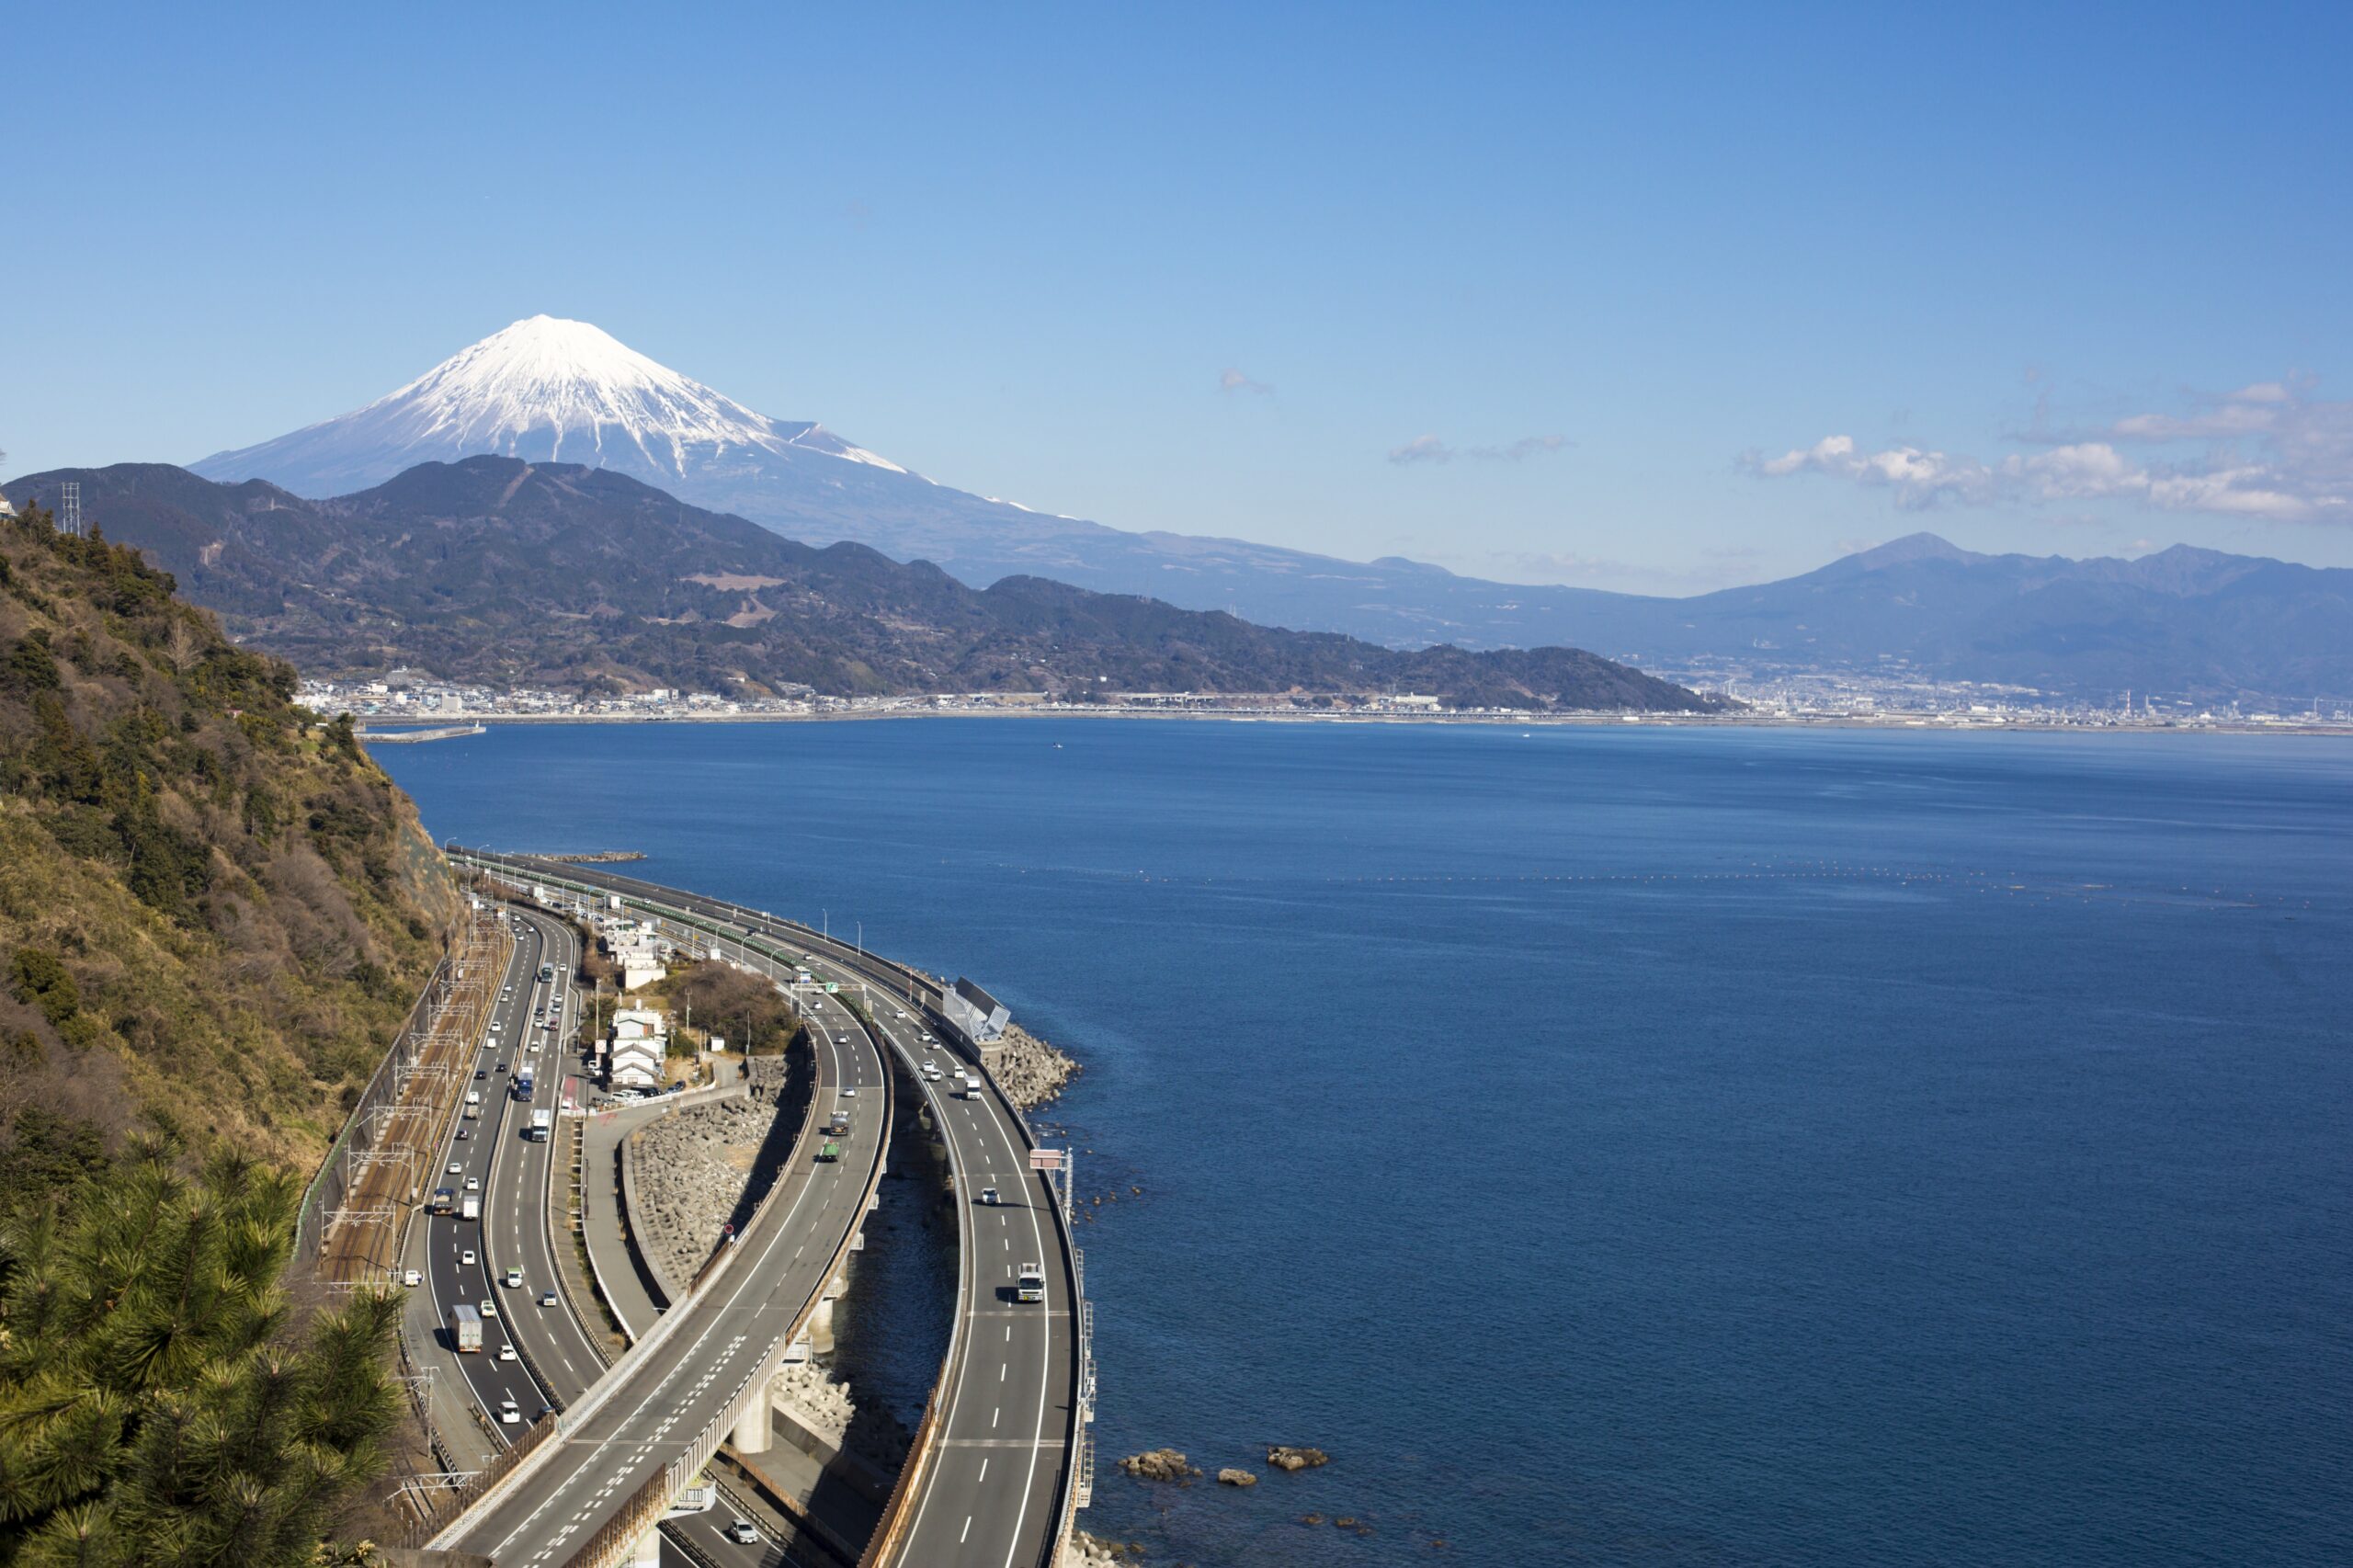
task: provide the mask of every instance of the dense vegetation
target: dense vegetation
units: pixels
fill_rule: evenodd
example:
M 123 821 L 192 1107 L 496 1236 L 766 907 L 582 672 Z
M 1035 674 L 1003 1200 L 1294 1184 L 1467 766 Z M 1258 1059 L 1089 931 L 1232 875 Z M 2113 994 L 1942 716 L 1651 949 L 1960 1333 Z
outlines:
M 811 549 L 733 516 L 704 511 L 610 471 L 486 457 L 418 466 L 373 489 L 324 503 L 301 499 L 261 482 L 219 485 L 167 465 L 133 465 L 32 476 L 35 490 L 78 479 L 88 513 L 171 570 L 251 641 L 324 676 L 407 666 L 495 686 L 541 685 L 590 693 L 656 687 L 756 694 L 801 685 L 835 695 L 929 691 L 1423 693 L 1510 708 L 1688 710 L 1722 705 L 1577 649 L 1393 651 L 1337 635 L 1290 632 L 1139 597 L 1098 594 L 1035 577 L 1012 577 L 977 592 L 926 562 L 902 564 L 859 544 Z
M 721 961 L 700 961 L 675 970 L 658 988 L 665 1004 L 681 1017 L 689 1019 L 697 1035 L 716 1034 L 727 1040 L 733 1049 L 757 1055 L 782 1053 L 803 1028 L 798 1011 L 767 978 Z
M 297 1565 L 314 1562 L 340 1508 L 382 1463 L 381 1443 L 401 1418 L 401 1399 L 387 1372 L 399 1307 L 389 1294 L 356 1294 L 291 1343 L 283 1272 L 301 1191 L 298 1181 L 221 1146 L 195 1177 L 181 1172 L 180 1146 L 169 1140 L 136 1139 L 112 1160 L 85 1145 L 72 1186 L 9 1196 L 0 1238 L 0 1558 L 22 1565 Z
M 445 873 L 404 800 L 340 724 L 319 726 L 291 700 L 296 676 L 284 663 L 229 643 L 210 615 L 175 599 L 173 579 L 122 545 L 56 535 L 39 513 L 0 532 L 0 1174 L 11 1175 L 10 1131 L 24 1108 L 93 1122 L 111 1137 L 138 1122 L 218 1132 L 256 1155 L 306 1164 L 318 1156 L 421 985 L 451 901 Z
M 0 1563 L 306 1563 L 360 1483 L 373 1474 L 401 1403 L 384 1371 L 397 1308 L 364 1294 L 302 1323 L 285 1275 L 304 1175 L 313 1165 L 421 985 L 455 895 L 407 805 L 341 724 L 319 725 L 292 702 L 293 671 L 225 640 L 210 615 L 176 600 L 174 581 L 125 545 L 60 536 L 39 510 L 0 528 Z

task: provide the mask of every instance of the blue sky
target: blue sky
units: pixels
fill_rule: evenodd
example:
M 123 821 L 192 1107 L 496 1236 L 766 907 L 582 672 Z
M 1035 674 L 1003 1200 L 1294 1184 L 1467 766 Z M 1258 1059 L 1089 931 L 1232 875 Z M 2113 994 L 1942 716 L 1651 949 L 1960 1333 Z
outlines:
M 1812 568 L 1848 546 L 1929 528 L 1972 548 L 2094 555 L 2181 542 L 2353 565 L 2352 6 L 2319 7 L 1825 7 L 1524 6 L 747 8 L 676 20 L 654 8 L 42 8 L 15 20 L 0 173 L 15 229 L 0 257 L 0 438 L 8 472 L 125 460 L 188 460 L 353 409 L 521 315 L 574 316 L 767 414 L 811 419 L 948 483 L 1129 528 L 1227 534 L 1358 557 L 1402 553 L 1483 575 L 1678 593 Z

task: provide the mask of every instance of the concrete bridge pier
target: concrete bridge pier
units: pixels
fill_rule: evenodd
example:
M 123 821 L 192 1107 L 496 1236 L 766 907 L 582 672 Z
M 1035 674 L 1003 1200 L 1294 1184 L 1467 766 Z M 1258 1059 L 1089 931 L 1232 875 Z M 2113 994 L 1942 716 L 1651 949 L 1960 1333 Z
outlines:
M 809 1335 L 813 1349 L 818 1354 L 831 1354 L 835 1347 L 834 1328 L 835 1301 L 847 1291 L 846 1277 L 837 1271 L 824 1288 L 811 1322 Z
M 628 1560 L 629 1568 L 661 1568 L 661 1549 L 662 1540 L 658 1528 L 650 1527 L 637 1540 Z
M 780 1395 L 776 1381 L 772 1380 L 756 1393 L 737 1419 L 731 1437 L 732 1445 L 739 1454 L 752 1455 L 766 1454 L 769 1449 L 772 1438 L 771 1414 Z

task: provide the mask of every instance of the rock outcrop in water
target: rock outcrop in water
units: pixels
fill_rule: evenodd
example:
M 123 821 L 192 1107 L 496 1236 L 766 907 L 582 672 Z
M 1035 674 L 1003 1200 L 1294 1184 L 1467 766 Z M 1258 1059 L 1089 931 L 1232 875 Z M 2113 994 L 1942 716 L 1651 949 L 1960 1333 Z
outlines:
M 1269 1445 L 1267 1450 L 1267 1461 L 1270 1466 L 1291 1471 L 1325 1465 L 1329 1462 L 1329 1456 L 1318 1448 Z
M 1118 1462 L 1120 1468 L 1128 1474 L 1143 1480 L 1175 1483 L 1199 1476 L 1202 1472 L 1199 1468 L 1190 1465 L 1185 1453 L 1164 1448 L 1120 1459 Z

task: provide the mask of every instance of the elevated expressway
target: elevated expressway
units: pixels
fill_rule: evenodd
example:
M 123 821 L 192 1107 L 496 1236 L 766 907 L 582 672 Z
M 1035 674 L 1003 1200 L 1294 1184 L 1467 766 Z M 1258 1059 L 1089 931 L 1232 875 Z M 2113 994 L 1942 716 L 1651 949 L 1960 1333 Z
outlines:
M 921 1077 L 921 1065 L 953 1050 L 978 1067 L 977 1055 L 942 1014 L 940 983 L 789 920 L 597 869 L 451 848 L 451 857 L 519 886 L 561 889 L 656 920 L 676 937 L 699 941 L 713 938 L 782 979 L 797 967 L 863 994 L 875 1034 L 910 1067 L 947 1145 L 959 1198 L 960 1277 L 949 1347 L 904 1472 L 861 1563 L 1048 1568 L 1091 1489 L 1090 1409 L 1094 1388 L 1081 1254 L 1072 1243 L 1065 1200 L 1038 1165 L 1027 1123 L 991 1078 L 979 1098 L 953 1098 Z M 533 1557 L 485 1529 L 470 1529 L 462 1540 L 499 1562 L 564 1563 L 564 1556 Z M 1042 1304 L 1014 1301 L 1014 1275 L 1024 1262 L 1042 1263 L 1047 1285 Z M 979 1193 L 994 1187 L 1002 1198 L 997 1207 L 980 1207 Z M 605 1494 L 618 1498 L 625 1488 L 619 1471 Z
M 528 1426 L 492 1483 L 426 1544 L 507 1563 L 560 1567 L 659 1560 L 654 1527 L 714 1451 L 741 1426 L 767 1432 L 770 1381 L 812 1318 L 872 1204 L 887 1152 L 892 1089 L 875 1042 L 859 1027 L 827 1029 L 815 1052 L 815 1089 L 792 1156 L 738 1237 L 719 1248 L 687 1293 L 608 1371 L 565 1309 L 533 1305 L 555 1279 L 542 1203 L 533 1201 L 528 1178 L 497 1183 L 485 1244 L 490 1267 L 522 1267 L 529 1290 L 506 1292 L 499 1324 L 513 1326 L 560 1412 Z M 838 1163 L 816 1163 L 812 1134 L 821 1110 L 846 1109 L 852 1122 Z M 745 1561 L 708 1520 L 687 1530 L 712 1561 Z M 488 1374 L 506 1392 L 517 1364 L 491 1362 Z M 535 1105 L 553 1106 L 555 1088 L 543 1085 Z M 582 1373 L 589 1380 L 573 1401 L 563 1397 Z M 489 1139 L 502 1153 L 517 1145 L 510 1137 Z
M 529 1138 L 529 1110 L 558 1108 L 563 1076 L 579 1069 L 566 1048 L 578 1019 L 579 998 L 570 983 L 579 961 L 577 932 L 571 923 L 522 908 L 514 915 L 519 947 L 494 1017 L 500 1025 L 483 1055 L 494 1087 L 470 1139 L 451 1144 L 456 1160 L 483 1181 L 484 1208 L 479 1226 L 449 1219 L 445 1244 L 435 1248 L 435 1300 L 495 1300 L 500 1316 L 484 1324 L 484 1354 L 452 1358 L 501 1442 L 523 1429 L 497 1422 L 502 1398 L 514 1398 L 522 1424 L 577 1403 L 607 1369 L 607 1362 L 563 1286 L 554 1247 L 571 1244 L 551 1227 L 549 1197 L 558 1143 Z M 767 1542 L 738 1543 L 724 1533 L 725 1515 L 704 1513 L 676 1515 L 662 1527 L 685 1545 L 687 1561 L 745 1568 L 774 1560 Z M 514 1102 L 504 1091 L 515 1066 L 528 1062 L 537 1069 L 533 1099 Z M 522 1286 L 510 1290 L 503 1283 L 509 1267 L 521 1271 Z M 512 1342 L 517 1359 L 499 1360 L 501 1342 Z M 473 1267 L 457 1267 L 468 1246 L 478 1255 Z M 498 1074 L 493 1051 L 509 1062 L 508 1074 Z M 542 963 L 553 970 L 552 981 L 537 979 Z M 552 1290 L 555 1304 L 540 1304 Z

